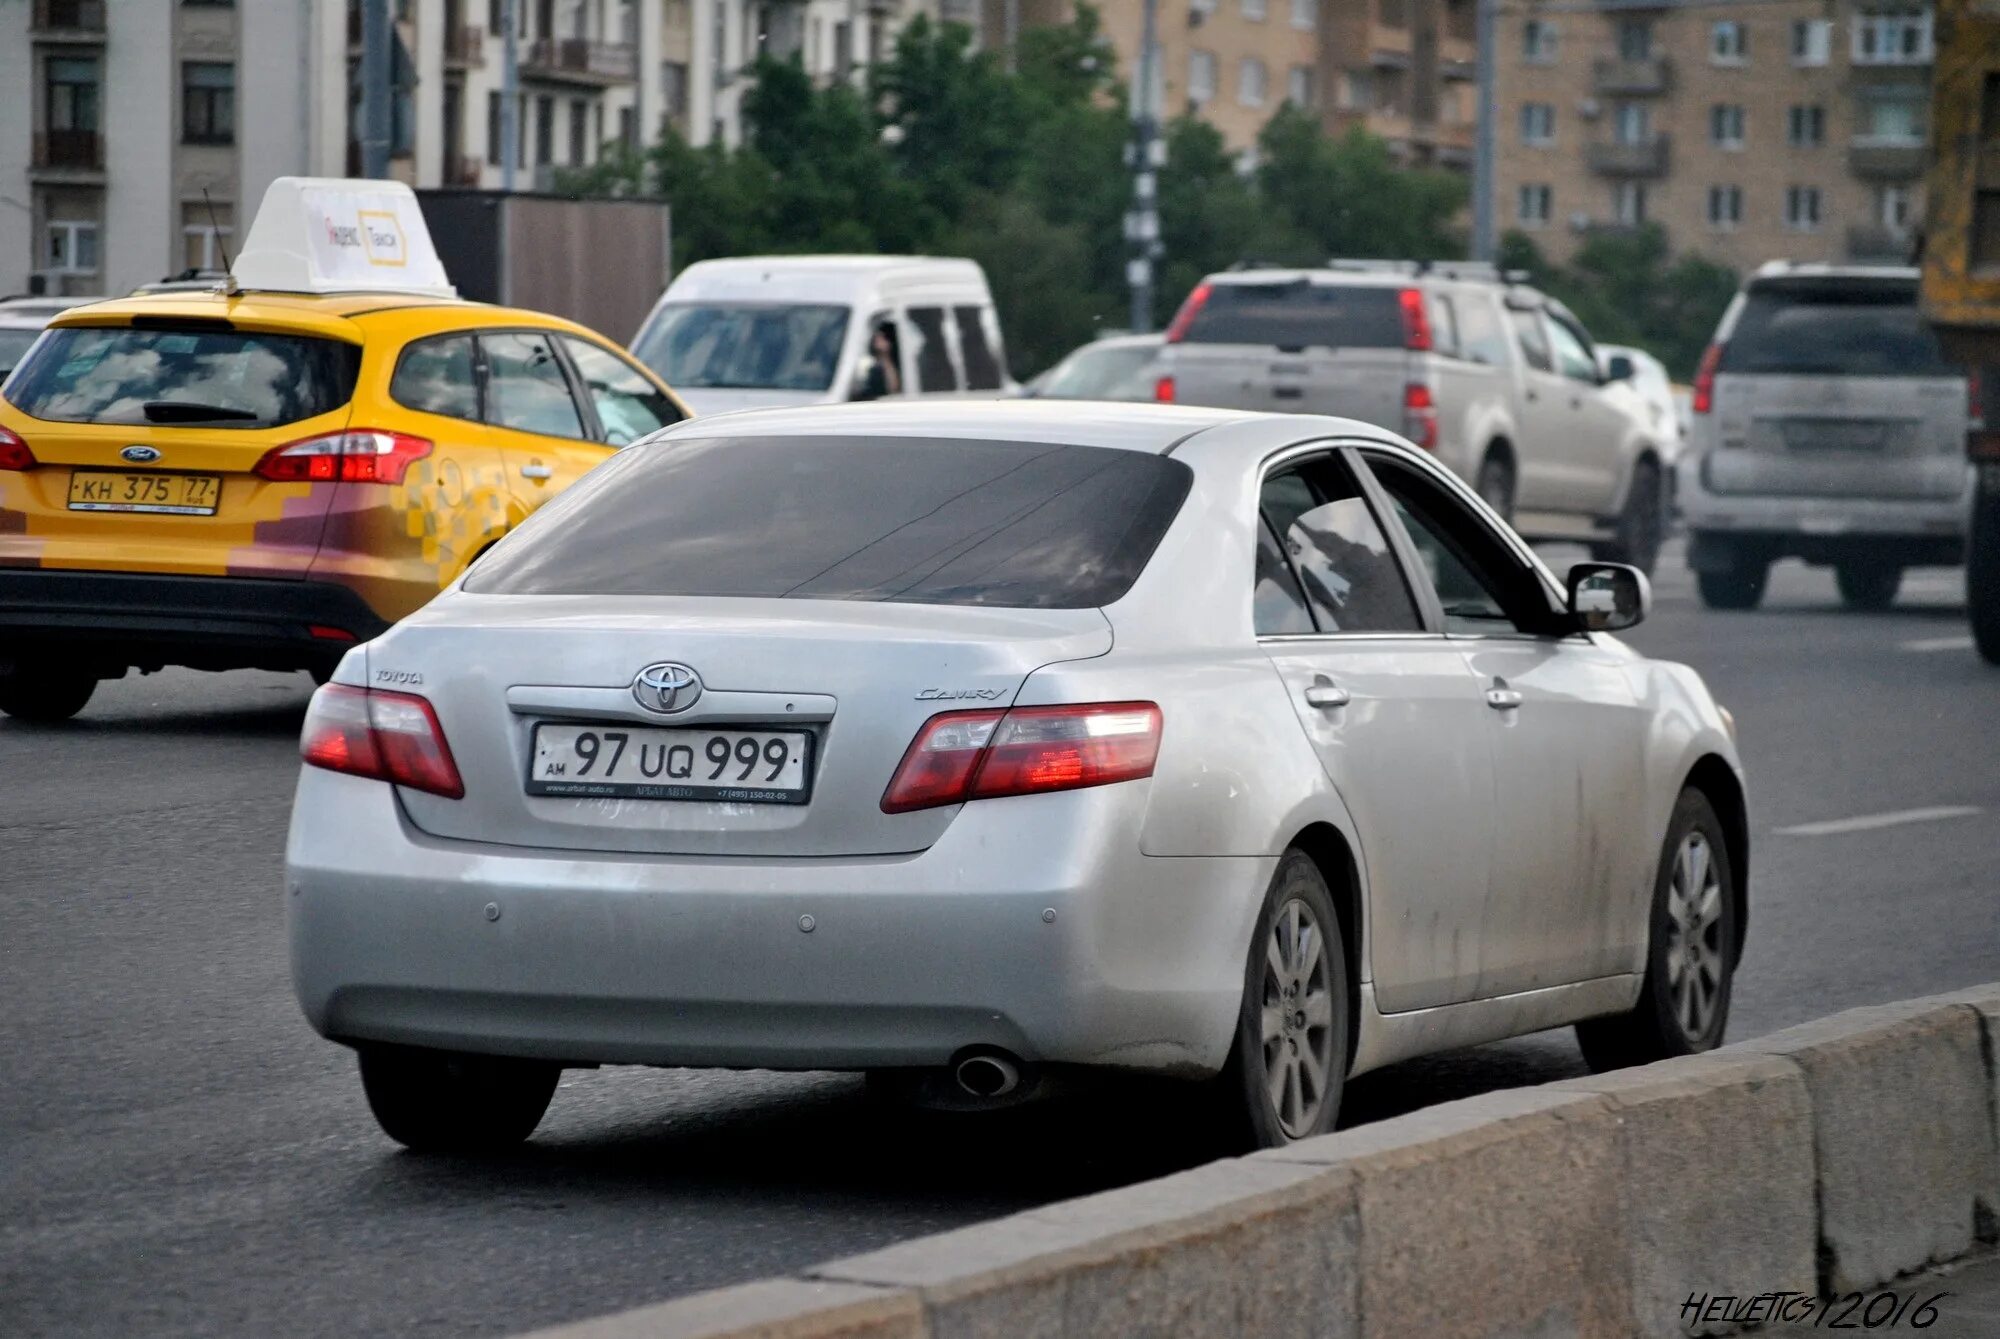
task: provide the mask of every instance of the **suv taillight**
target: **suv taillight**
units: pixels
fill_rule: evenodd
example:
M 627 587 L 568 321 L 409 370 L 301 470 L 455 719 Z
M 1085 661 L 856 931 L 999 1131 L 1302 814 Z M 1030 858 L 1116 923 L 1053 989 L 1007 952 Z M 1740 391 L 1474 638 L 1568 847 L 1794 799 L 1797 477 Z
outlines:
M 1718 342 L 1708 346 L 1700 361 L 1692 387 L 1691 412 L 1698 415 L 1704 415 L 1712 413 L 1715 378 L 1724 346 Z
M 1172 403 L 1176 401 L 1177 390 L 1175 378 L 1171 374 L 1158 377 L 1154 386 L 1154 401 L 1162 403 Z
M 1413 382 L 1407 384 L 1404 393 L 1404 435 L 1414 444 L 1427 450 L 1436 450 L 1439 435 L 1438 421 L 1433 394 L 1428 384 Z
M 429 455 L 434 447 L 429 440 L 385 430 L 350 429 L 300 440 L 273 449 L 257 463 L 254 472 L 263 478 L 282 482 L 315 481 L 400 484 L 410 464 Z
M 881 800 L 882 811 L 896 813 L 987 798 L 1078 789 L 1151 776 L 1161 738 L 1162 714 L 1151 702 L 1121 702 L 942 713 L 927 720 L 906 752 Z
M 464 795 L 463 783 L 436 715 L 428 700 L 413 694 L 327 684 L 316 691 L 310 703 L 301 734 L 301 757 L 309 765 L 459 799 Z
M 25 441 L 11 430 L 0 426 L 0 470 L 21 471 L 34 467 L 38 462 Z
M 1424 296 L 1420 289 L 1406 288 L 1399 291 L 1399 302 L 1405 337 L 1405 349 L 1411 351 L 1430 351 L 1433 347 L 1433 335 Z
M 1164 342 L 1169 344 L 1181 342 L 1185 337 L 1192 323 L 1211 296 L 1212 285 L 1203 281 L 1192 290 L 1169 325 L 1164 335 Z

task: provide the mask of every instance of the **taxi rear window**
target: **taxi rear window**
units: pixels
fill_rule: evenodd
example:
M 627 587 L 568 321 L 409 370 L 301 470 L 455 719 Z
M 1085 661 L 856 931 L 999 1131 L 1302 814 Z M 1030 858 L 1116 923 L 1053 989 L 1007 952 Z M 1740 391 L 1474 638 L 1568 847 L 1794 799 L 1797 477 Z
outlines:
M 172 425 L 188 424 L 220 429 L 254 429 L 286 425 L 336 410 L 351 400 L 359 369 L 360 347 L 339 341 L 300 335 L 165 325 L 141 328 L 76 327 L 53 329 L 8 381 L 4 397 L 29 416 L 59 422 Z

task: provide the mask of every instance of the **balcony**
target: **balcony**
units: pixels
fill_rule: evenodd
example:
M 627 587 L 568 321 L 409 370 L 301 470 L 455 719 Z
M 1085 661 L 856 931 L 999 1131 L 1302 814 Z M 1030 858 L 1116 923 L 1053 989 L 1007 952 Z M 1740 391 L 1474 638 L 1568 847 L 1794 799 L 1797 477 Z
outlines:
M 106 0 L 35 0 L 31 20 L 33 35 L 38 38 L 71 41 L 103 42 L 106 32 Z
M 1587 145 L 1587 158 L 1590 169 L 1600 175 L 1620 177 L 1660 177 L 1666 174 L 1669 158 L 1669 136 L 1657 135 L 1651 139 L 1637 143 L 1597 142 Z
M 1477 77 L 1476 62 L 1469 60 L 1458 60 L 1445 58 L 1438 62 L 1438 73 L 1440 78 L 1447 81 L 1474 82 Z
M 1911 263 L 1913 237 L 1908 230 L 1891 228 L 1880 224 L 1851 225 L 1847 230 L 1847 255 L 1852 261 L 1903 264 Z
M 628 44 L 595 42 L 582 39 L 558 39 L 542 38 L 531 45 L 521 65 L 522 76 L 527 78 L 602 87 L 631 82 L 636 78 L 636 49 Z
M 1671 88 L 1671 64 L 1664 56 L 1637 60 L 1601 59 L 1594 61 L 1593 74 L 1594 92 L 1601 97 L 1657 96 L 1666 94 Z
M 486 32 L 479 26 L 462 24 L 447 29 L 444 56 L 444 68 L 448 71 L 461 71 L 484 68 L 485 63 Z
M 1882 140 L 1858 136 L 1850 142 L 1848 150 L 1849 171 L 1856 177 L 1871 180 L 1913 180 L 1921 177 L 1925 171 L 1927 148 L 1922 141 L 1901 139 Z
M 33 146 L 33 166 L 36 170 L 72 173 L 100 173 L 103 169 L 103 142 L 99 132 L 86 130 L 54 130 L 35 134 Z

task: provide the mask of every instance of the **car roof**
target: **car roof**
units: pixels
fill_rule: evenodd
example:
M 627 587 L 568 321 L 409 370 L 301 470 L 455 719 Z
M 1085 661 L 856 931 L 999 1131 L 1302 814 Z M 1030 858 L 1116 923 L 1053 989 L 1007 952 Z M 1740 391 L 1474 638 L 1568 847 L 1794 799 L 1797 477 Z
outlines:
M 886 401 L 741 411 L 695 419 L 669 430 L 672 436 L 699 437 L 851 436 L 866 435 L 1000 441 L 1056 442 L 1162 453 L 1195 434 L 1220 425 L 1293 417 L 1249 411 L 1139 403 L 1008 399 L 911 402 Z
M 397 292 L 343 292 L 323 295 L 246 290 L 233 294 L 204 291 L 142 293 L 71 308 L 50 323 L 58 326 L 123 325 L 140 316 L 174 319 L 226 319 L 243 329 L 311 331 L 361 343 L 364 331 L 390 317 L 409 322 L 410 334 L 480 326 L 522 325 L 587 333 L 587 328 L 552 314 L 490 305 L 466 299 Z
M 1760 266 L 1749 278 L 1745 287 L 1756 287 L 1792 279 L 1862 279 L 1918 281 L 1921 273 L 1916 267 L 1902 265 L 1839 264 L 1812 262 L 1770 261 Z

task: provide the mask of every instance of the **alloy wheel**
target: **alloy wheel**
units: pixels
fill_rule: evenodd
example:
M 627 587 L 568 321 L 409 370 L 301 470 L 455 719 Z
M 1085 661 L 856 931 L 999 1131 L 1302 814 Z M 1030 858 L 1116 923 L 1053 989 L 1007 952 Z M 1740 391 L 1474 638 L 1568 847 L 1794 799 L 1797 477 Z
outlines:
M 1279 1123 L 1286 1135 L 1295 1139 L 1313 1132 L 1334 1081 L 1334 1009 L 1324 935 L 1315 912 L 1304 900 L 1291 899 L 1278 909 L 1266 947 L 1262 995 L 1262 1044 L 1266 1086 Z
M 1668 989 L 1675 1019 L 1688 1040 L 1695 1043 L 1707 1037 L 1713 1025 L 1726 971 L 1722 938 L 1722 877 L 1709 842 L 1700 830 L 1686 834 L 1677 852 L 1667 896 L 1668 929 L 1665 964 Z

